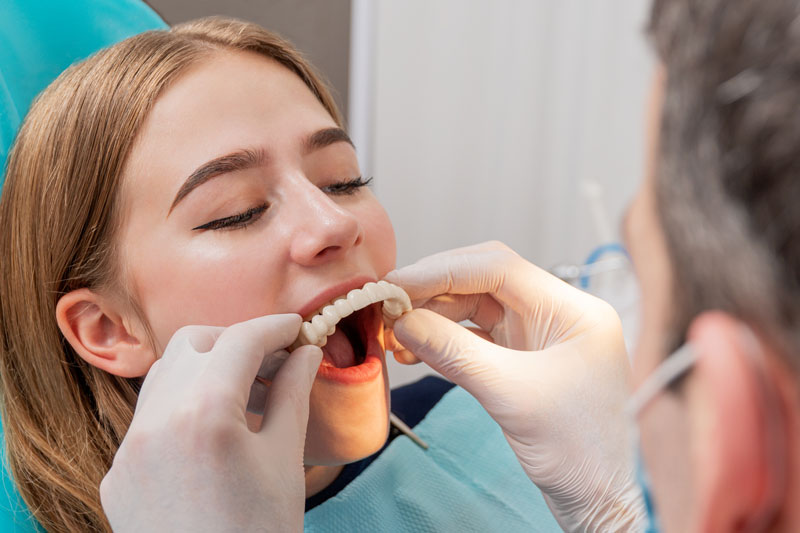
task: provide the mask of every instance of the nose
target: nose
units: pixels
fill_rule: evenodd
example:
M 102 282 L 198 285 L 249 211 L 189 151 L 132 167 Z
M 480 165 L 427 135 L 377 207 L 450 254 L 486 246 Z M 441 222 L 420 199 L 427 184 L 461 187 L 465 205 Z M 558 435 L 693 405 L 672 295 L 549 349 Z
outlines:
M 302 195 L 294 204 L 294 217 L 296 224 L 290 246 L 290 256 L 293 261 L 304 266 L 312 266 L 322 264 L 340 257 L 363 241 L 363 228 L 355 214 L 336 203 L 333 199 L 318 188 L 310 184 L 304 188 Z

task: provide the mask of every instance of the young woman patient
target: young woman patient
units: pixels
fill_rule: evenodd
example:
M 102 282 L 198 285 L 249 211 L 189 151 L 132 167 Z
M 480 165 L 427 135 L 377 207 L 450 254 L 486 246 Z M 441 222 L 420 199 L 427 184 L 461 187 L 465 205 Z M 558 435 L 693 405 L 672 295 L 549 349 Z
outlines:
M 177 329 L 188 324 L 225 326 L 263 315 L 290 312 L 308 316 L 330 300 L 382 277 L 395 266 L 395 241 L 390 221 L 361 174 L 355 153 L 330 94 L 305 60 L 290 45 L 257 26 L 223 19 L 207 19 L 133 37 L 67 70 L 35 101 L 10 155 L 0 211 L 0 255 L 4 258 L 0 289 L 0 373 L 2 377 L 3 421 L 10 465 L 19 489 L 32 513 L 49 530 L 108 530 L 97 491 L 132 418 L 139 384 Z M 384 445 L 388 430 L 388 386 L 380 310 L 374 306 L 356 315 L 327 340 L 327 362 L 350 369 L 322 368 L 313 387 L 305 452 L 307 497 L 317 494 L 338 477 L 343 465 L 371 455 Z

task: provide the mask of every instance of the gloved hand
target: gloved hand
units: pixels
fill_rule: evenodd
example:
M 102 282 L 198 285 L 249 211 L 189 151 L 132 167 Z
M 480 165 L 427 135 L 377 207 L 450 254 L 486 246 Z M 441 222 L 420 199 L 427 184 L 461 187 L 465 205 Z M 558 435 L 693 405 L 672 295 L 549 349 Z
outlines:
M 526 261 L 503 244 L 492 242 L 433 255 L 405 268 L 391 272 L 385 279 L 407 290 L 415 309 L 394 322 L 393 335 L 408 351 L 471 393 L 499 424 L 528 476 L 541 490 L 556 519 L 566 531 L 611 531 L 638 530 L 644 517 L 640 492 L 634 480 L 634 465 L 624 410 L 629 391 L 629 366 L 618 316 L 610 305 L 567 284 Z M 454 322 L 470 319 L 480 328 L 477 335 Z M 413 359 L 401 352 L 399 360 Z
M 266 356 L 293 342 L 298 333 L 302 318 L 297 315 L 273 315 L 254 319 L 225 328 L 191 326 L 180 329 L 172 338 L 161 359 L 152 366 L 142 386 L 133 421 L 100 488 L 102 504 L 114 532 L 302 531 L 305 489 L 303 459 L 310 392 L 322 355 L 317 346 L 305 346 L 294 351 L 276 374 L 269 391 L 262 428 L 254 432 L 248 429 L 245 412 L 257 372 L 264 366 Z

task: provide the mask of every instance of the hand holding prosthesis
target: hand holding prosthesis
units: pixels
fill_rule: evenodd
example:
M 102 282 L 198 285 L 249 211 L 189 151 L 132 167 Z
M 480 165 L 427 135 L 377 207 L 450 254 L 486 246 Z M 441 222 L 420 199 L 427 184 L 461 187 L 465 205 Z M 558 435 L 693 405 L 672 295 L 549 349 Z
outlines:
M 416 308 L 394 322 L 393 336 L 411 356 L 402 360 L 420 359 L 475 396 L 500 426 L 529 478 L 539 486 L 559 523 L 566 531 L 632 531 L 643 525 L 644 509 L 634 475 L 634 460 L 624 410 L 628 396 L 629 366 L 619 318 L 608 304 L 565 283 L 528 262 L 501 243 L 493 242 L 437 254 L 385 276 L 406 290 Z M 478 329 L 470 331 L 457 323 L 469 319 Z

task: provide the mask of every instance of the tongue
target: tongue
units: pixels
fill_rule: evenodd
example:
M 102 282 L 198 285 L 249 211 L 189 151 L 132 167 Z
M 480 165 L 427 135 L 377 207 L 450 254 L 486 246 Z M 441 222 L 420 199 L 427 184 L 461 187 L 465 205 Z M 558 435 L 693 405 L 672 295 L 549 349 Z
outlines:
M 334 366 L 340 368 L 350 367 L 355 365 L 355 354 L 352 346 L 346 335 L 338 327 L 333 335 L 328 336 L 326 344 L 322 349 L 324 359 L 329 362 Z

